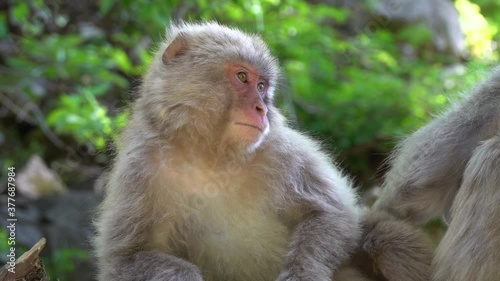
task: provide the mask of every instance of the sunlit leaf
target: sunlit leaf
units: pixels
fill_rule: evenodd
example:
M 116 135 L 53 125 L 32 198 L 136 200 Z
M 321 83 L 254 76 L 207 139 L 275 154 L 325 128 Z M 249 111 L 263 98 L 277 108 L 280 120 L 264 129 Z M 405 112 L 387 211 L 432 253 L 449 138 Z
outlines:
M 128 58 L 127 54 L 122 50 L 118 49 L 115 49 L 113 53 L 113 58 L 114 62 L 118 65 L 119 69 L 126 73 L 128 73 L 131 71 L 132 67 L 131 63 Z

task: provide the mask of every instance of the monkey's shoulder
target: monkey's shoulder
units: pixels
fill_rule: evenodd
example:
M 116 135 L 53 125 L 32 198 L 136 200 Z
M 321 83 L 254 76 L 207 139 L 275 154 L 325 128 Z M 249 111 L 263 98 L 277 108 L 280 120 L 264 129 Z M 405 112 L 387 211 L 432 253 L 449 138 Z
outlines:
M 259 162 L 263 172 L 268 171 L 269 177 L 271 181 L 272 188 L 280 187 L 284 189 L 286 193 L 295 194 L 299 196 L 308 195 L 336 198 L 332 201 L 340 201 L 349 205 L 356 205 L 356 195 L 350 180 L 335 163 L 333 157 L 323 150 L 320 143 L 307 135 L 291 128 L 286 127 L 278 134 L 270 135 L 272 146 L 266 148 L 264 156 L 268 160 Z M 265 163 L 266 167 L 261 163 Z

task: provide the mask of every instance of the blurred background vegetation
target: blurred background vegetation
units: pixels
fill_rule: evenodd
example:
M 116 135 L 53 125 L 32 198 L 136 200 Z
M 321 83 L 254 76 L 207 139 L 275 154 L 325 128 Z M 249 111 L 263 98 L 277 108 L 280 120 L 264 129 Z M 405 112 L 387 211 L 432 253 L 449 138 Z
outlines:
M 438 1 L 413 1 L 423 10 L 401 8 L 408 0 L 377 1 L 319 0 L 219 0 L 151 0 L 145 1 L 121 0 L 35 0 L 17 1 L 9 0 L 0 2 L 0 178 L 4 187 L 8 167 L 14 167 L 20 173 L 30 157 L 38 154 L 55 176 L 58 185 L 67 186 L 70 192 L 100 190 L 99 177 L 113 158 L 113 142 L 129 115 L 127 105 L 132 101 L 141 76 L 151 59 L 151 52 L 164 35 L 165 28 L 170 20 L 182 19 L 191 21 L 212 20 L 262 35 L 280 61 L 285 76 L 277 102 L 295 126 L 321 140 L 363 191 L 375 186 L 383 173 L 379 167 L 400 137 L 415 130 L 446 107 L 449 102 L 482 78 L 499 59 L 500 2 L 493 0 L 464 0 L 448 1 L 455 10 L 448 12 L 435 5 Z M 89 280 L 89 274 L 72 274 L 75 268 L 72 259 L 91 260 L 87 251 L 88 242 L 76 244 L 69 242 L 52 248 L 46 259 L 53 277 L 62 280 Z M 45 211 L 56 203 L 40 203 L 40 194 L 30 197 L 27 190 L 25 208 L 38 204 L 39 215 L 33 225 L 37 229 L 54 222 L 47 218 Z M 48 236 L 49 244 L 54 243 L 46 229 L 25 239 L 27 245 L 38 235 Z M 0 239 L 5 242 L 5 233 L 1 230 Z M 453 11 L 458 11 L 457 18 L 453 18 Z M 459 43 L 463 34 L 463 47 Z

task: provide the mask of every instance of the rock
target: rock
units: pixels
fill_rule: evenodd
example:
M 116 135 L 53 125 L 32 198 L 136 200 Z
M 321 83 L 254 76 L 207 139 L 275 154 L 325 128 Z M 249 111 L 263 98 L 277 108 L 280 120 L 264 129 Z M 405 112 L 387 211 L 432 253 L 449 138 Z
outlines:
M 91 219 L 99 203 L 100 199 L 91 191 L 73 191 L 64 194 L 45 196 L 34 202 L 38 209 L 42 211 L 44 223 L 43 228 L 49 243 L 49 248 L 52 250 L 71 247 L 78 247 L 86 249 L 90 249 L 90 241 L 89 237 L 92 237 L 93 229 L 91 223 Z
M 388 21 L 403 22 L 413 24 L 420 23 L 428 27 L 432 33 L 434 44 L 439 51 L 450 51 L 457 56 L 464 56 L 466 52 L 465 36 L 462 30 L 459 19 L 459 14 L 453 2 L 449 0 L 379 0 L 374 7 L 374 12 L 381 16 L 386 17 Z
M 432 32 L 433 38 L 433 42 L 437 50 L 450 52 L 458 57 L 466 57 L 467 53 L 465 37 L 460 24 L 458 11 L 451 0 L 356 0 L 309 0 L 310 2 L 328 4 L 348 9 L 351 13 L 347 23 L 349 29 L 355 33 L 372 32 L 377 29 L 407 24 L 423 24 Z
M 17 191 L 23 195 L 31 199 L 37 199 L 47 194 L 62 193 L 68 190 L 58 175 L 46 165 L 42 158 L 37 155 L 32 155 L 25 166 L 16 176 L 17 187 Z

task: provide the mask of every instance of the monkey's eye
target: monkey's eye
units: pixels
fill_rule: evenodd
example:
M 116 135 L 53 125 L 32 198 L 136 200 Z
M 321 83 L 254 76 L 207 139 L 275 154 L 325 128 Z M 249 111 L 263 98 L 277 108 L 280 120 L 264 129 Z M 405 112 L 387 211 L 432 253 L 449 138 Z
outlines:
M 244 83 L 247 83 L 248 81 L 247 73 L 245 72 L 238 72 L 236 75 L 239 80 Z
M 265 86 L 264 82 L 260 82 L 262 83 L 258 83 L 257 88 L 258 92 L 262 93 L 263 91 L 264 93 L 265 87 Z

